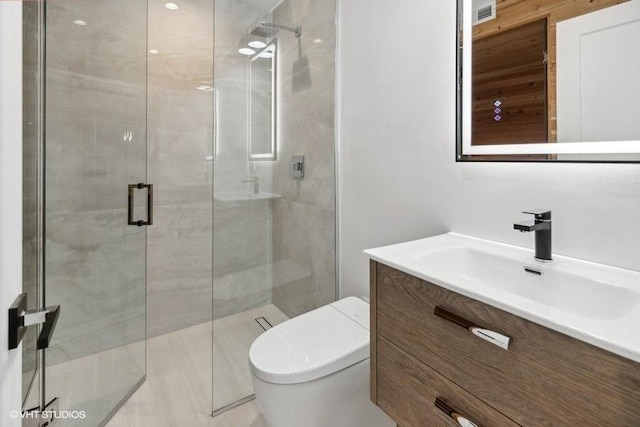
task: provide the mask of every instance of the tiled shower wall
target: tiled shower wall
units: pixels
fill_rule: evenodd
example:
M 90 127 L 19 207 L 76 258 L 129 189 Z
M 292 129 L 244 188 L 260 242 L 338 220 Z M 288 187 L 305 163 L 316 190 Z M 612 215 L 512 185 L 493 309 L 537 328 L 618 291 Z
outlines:
M 248 166 L 247 128 L 248 122 L 248 58 L 238 53 L 239 44 L 253 22 L 266 13 L 274 2 L 273 0 L 255 0 L 239 2 L 234 0 L 216 1 L 215 55 L 216 121 L 216 142 L 214 167 L 213 240 L 214 283 L 213 288 L 214 318 L 220 318 L 271 302 L 272 220 L 272 201 L 268 199 L 256 200 L 240 200 L 232 195 L 249 195 L 253 186 L 241 181 L 256 175 Z M 260 176 L 260 192 L 270 192 L 270 173 Z
M 274 168 L 274 191 L 283 197 L 274 201 L 273 220 L 274 282 L 273 303 L 291 317 L 328 303 L 336 299 L 335 288 L 335 118 L 334 112 L 335 82 L 335 2 L 323 0 L 286 0 L 273 12 L 273 22 L 289 26 L 302 26 L 302 36 L 298 39 L 286 33 L 279 37 L 279 117 L 279 141 L 278 160 Z M 300 182 L 289 178 L 289 162 L 292 155 L 305 155 L 305 177 Z M 291 279 L 278 276 L 288 274 Z
M 213 2 L 209 0 L 181 2 L 179 10 L 171 11 L 164 7 L 164 1 L 152 0 L 149 4 L 149 51 L 148 64 L 148 113 L 147 118 L 148 140 L 148 181 L 154 184 L 155 198 L 154 224 L 148 228 L 147 275 L 148 317 L 148 336 L 158 335 L 211 320 L 212 258 L 212 203 L 213 163 L 210 157 L 212 146 L 213 94 L 206 87 L 212 87 L 213 73 Z
M 322 0 L 284 0 L 268 15 L 275 2 L 257 1 L 251 3 L 217 2 L 216 13 L 232 17 L 216 16 L 216 87 L 218 91 L 218 148 L 215 166 L 214 203 L 214 317 L 219 317 L 270 302 L 291 317 L 335 300 L 335 181 L 334 94 L 335 2 Z M 276 35 L 278 45 L 277 88 L 278 114 L 277 161 L 247 161 L 247 120 L 248 60 L 237 53 L 239 42 L 251 24 L 261 18 L 290 27 L 302 26 L 302 37 L 298 39 L 290 32 L 280 30 Z M 260 180 L 260 191 L 277 195 L 275 199 L 231 202 L 216 201 L 216 194 L 233 191 L 250 191 L 249 184 L 242 184 L 239 180 L 257 175 Z M 306 160 L 306 177 L 299 182 L 289 178 L 289 162 L 291 155 L 304 155 Z
M 274 1 L 218 2 L 216 12 L 231 18 L 217 21 L 215 69 L 217 102 L 212 91 L 196 89 L 200 86 L 213 86 L 213 1 L 201 0 L 182 4 L 177 14 L 168 10 L 160 0 L 149 1 L 148 50 L 158 50 L 147 57 L 147 140 L 148 182 L 155 184 L 155 224 L 147 229 L 147 266 L 148 336 L 152 336 L 210 320 L 213 312 L 217 318 L 272 301 L 290 317 L 335 299 L 334 85 L 335 3 L 318 0 L 287 0 L 273 11 L 273 22 L 304 28 L 300 40 L 285 31 L 278 34 L 279 52 L 279 149 L 277 161 L 248 162 L 246 122 L 248 59 L 237 54 L 238 42 L 251 23 L 272 9 Z M 109 163 L 104 135 L 94 135 L 96 127 L 85 131 L 82 152 L 65 143 L 55 155 L 87 171 L 88 180 L 80 188 L 50 179 L 50 184 L 69 189 L 51 200 L 48 235 L 50 285 L 58 279 L 74 293 L 83 285 L 69 282 L 66 272 L 79 265 L 96 267 L 91 277 L 95 295 L 87 294 L 89 306 L 69 306 L 57 337 L 61 346 L 60 359 L 75 357 L 122 340 L 109 338 L 108 330 L 123 319 L 113 307 L 103 307 L 102 291 L 113 288 L 113 268 L 104 262 L 106 254 L 122 253 L 121 266 L 145 250 L 137 244 L 120 251 L 118 236 L 107 237 L 103 248 L 71 247 L 76 228 L 57 212 L 71 210 L 70 197 L 80 201 L 74 215 L 86 227 L 110 229 L 110 221 L 120 221 L 122 212 L 111 212 L 110 198 L 122 199 L 120 184 L 116 194 L 104 194 L 102 175 L 128 169 L 126 156 L 120 164 Z M 104 90 L 99 82 L 76 77 L 75 68 L 49 73 L 50 102 L 57 107 L 50 116 L 60 127 L 49 127 L 50 147 L 65 138 L 65 129 L 75 130 L 73 118 L 89 112 L 100 121 L 113 116 L 119 133 L 122 126 L 141 132 L 145 116 L 131 116 L 144 111 L 144 106 L 126 111 L 110 111 L 108 117 L 97 112 L 106 105 L 97 105 L 91 88 L 113 98 L 108 104 L 120 105 L 119 99 L 141 91 L 145 81 L 136 81 L 136 86 L 117 83 L 123 72 L 105 59 L 103 68 L 90 71 L 109 80 Z M 247 202 L 221 202 L 211 194 L 250 190 L 241 180 L 255 174 L 261 177 L 261 191 L 277 194 L 281 198 Z M 298 183 L 288 177 L 289 159 L 294 153 L 306 156 L 306 178 Z M 110 319 L 64 326 L 83 317 L 81 311 L 95 313 L 110 309 Z M 121 299 L 128 299 L 128 284 L 145 272 L 136 267 L 129 276 L 117 281 L 125 286 L 113 290 Z M 67 175 L 52 162 L 48 170 L 61 180 Z M 87 53 L 97 43 L 114 44 L 105 35 L 104 40 L 87 40 Z M 214 150 L 213 116 L 217 115 L 217 146 Z M 135 64 L 137 74 L 145 73 L 142 64 Z M 66 86 L 71 77 L 79 86 Z M 69 63 L 65 56 L 53 60 Z M 89 165 L 82 156 L 96 160 Z M 87 182 L 94 187 L 85 193 Z M 133 180 L 124 175 L 123 184 Z M 80 271 L 77 277 L 89 277 Z
M 144 314 L 145 228 L 127 226 L 127 184 L 143 181 L 146 171 L 145 117 L 146 113 L 146 26 L 146 7 L 120 0 L 108 2 L 52 2 L 47 4 L 45 189 L 46 193 L 45 289 L 47 305 L 61 304 L 62 310 L 52 345 L 47 352 L 47 363 L 51 365 L 145 339 Z M 83 18 L 88 25 L 76 25 L 72 21 Z M 122 139 L 126 132 L 133 137 L 128 141 Z
M 252 23 L 268 13 L 276 2 L 255 0 L 248 2 L 220 1 L 216 3 L 215 54 L 215 79 L 205 76 L 212 66 L 202 58 L 211 58 L 210 45 L 211 35 L 197 28 L 207 28 L 206 22 L 191 22 L 182 34 L 189 34 L 188 38 L 173 40 L 173 51 L 163 53 L 163 45 L 154 46 L 155 41 L 169 43 L 162 35 L 168 24 L 150 8 L 150 48 L 159 50 L 160 54 L 149 56 L 149 179 L 156 184 L 156 224 L 149 229 L 148 285 L 149 335 L 156 335 L 211 319 L 211 303 L 214 319 L 272 302 L 291 317 L 335 299 L 334 80 L 335 24 L 335 3 L 321 0 L 286 0 L 273 11 L 273 23 L 304 27 L 300 40 L 284 30 L 277 34 L 279 50 L 278 79 L 278 161 L 248 162 L 247 123 L 248 58 L 237 54 L 238 44 Z M 272 200 L 226 201 L 217 195 L 252 190 L 240 180 L 259 175 L 261 191 L 282 196 Z M 306 155 L 306 178 L 300 182 L 289 179 L 289 157 L 295 154 Z M 198 81 L 215 80 L 216 94 L 195 91 Z M 210 19 L 210 2 L 202 0 L 192 7 L 200 7 L 200 19 Z M 202 114 L 216 116 L 215 136 L 208 122 L 202 120 Z M 187 59 L 190 65 L 176 68 Z M 215 161 L 205 160 L 215 155 Z

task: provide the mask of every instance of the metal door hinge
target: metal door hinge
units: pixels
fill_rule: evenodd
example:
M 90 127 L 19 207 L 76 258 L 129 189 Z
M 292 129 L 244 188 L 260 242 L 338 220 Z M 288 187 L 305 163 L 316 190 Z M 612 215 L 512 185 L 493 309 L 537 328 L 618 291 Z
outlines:
M 26 331 L 27 327 L 39 324 L 43 325 L 39 336 L 37 340 L 37 350 L 48 348 L 51 338 L 55 329 L 60 312 L 60 305 L 47 307 L 41 310 L 35 310 L 27 311 L 27 294 L 24 293 L 19 295 L 10 307 L 8 311 L 9 341 L 9 350 L 17 348 L 22 340 Z

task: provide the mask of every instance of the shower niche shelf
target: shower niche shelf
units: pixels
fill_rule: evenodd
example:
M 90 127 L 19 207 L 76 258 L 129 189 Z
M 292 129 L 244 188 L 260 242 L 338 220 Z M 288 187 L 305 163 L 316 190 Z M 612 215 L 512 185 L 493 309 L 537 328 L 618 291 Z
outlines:
M 259 193 L 255 193 L 243 191 L 231 191 L 227 192 L 214 193 L 214 201 L 225 202 L 252 201 L 259 200 L 268 200 L 275 199 L 283 197 L 275 194 L 261 192 Z

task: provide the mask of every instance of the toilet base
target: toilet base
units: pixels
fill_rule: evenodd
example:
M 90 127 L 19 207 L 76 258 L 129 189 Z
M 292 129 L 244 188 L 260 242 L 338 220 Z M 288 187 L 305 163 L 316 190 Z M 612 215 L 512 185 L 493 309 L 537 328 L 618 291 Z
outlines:
M 370 363 L 367 359 L 338 372 L 306 383 L 284 385 L 268 383 L 252 375 L 256 399 L 269 426 L 274 427 L 395 427 L 396 425 L 384 412 L 369 400 L 369 371 Z

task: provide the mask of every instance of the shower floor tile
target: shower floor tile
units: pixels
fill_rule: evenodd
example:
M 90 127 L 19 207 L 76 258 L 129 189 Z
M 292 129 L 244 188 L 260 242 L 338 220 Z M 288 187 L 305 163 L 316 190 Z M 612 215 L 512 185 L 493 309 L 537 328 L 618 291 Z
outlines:
M 261 427 L 265 425 L 257 405 L 253 401 L 237 407 L 214 418 L 210 417 L 211 410 L 222 407 L 253 393 L 248 362 L 248 350 L 251 343 L 264 330 L 254 319 L 264 317 L 274 326 L 288 318 L 275 306 L 271 304 L 216 320 L 212 333 L 212 322 L 205 323 L 164 335 L 148 339 L 148 353 L 147 379 L 109 422 L 107 427 L 146 427 L 151 425 L 160 427 L 205 426 Z M 213 406 L 211 398 L 213 393 Z

